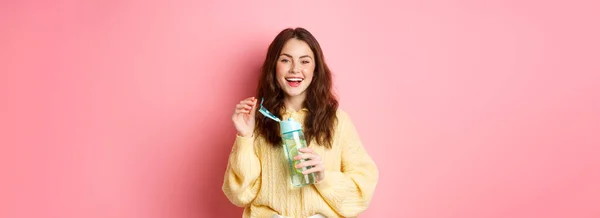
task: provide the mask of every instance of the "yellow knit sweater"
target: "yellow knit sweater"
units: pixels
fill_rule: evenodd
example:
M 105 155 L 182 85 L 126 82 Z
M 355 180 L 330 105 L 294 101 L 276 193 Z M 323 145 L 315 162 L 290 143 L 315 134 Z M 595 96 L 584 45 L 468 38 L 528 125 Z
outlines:
M 274 214 L 295 218 L 308 217 L 315 214 L 320 214 L 330 218 L 339 217 L 356 217 L 368 207 L 371 201 L 373 193 L 379 178 L 379 172 L 374 162 L 363 147 L 356 129 L 347 113 L 338 109 L 337 115 L 338 119 L 333 142 L 331 149 L 316 145 L 314 139 L 309 146 L 321 156 L 326 168 L 324 180 L 316 184 L 299 188 L 292 188 L 290 179 L 288 163 L 281 146 L 275 147 L 269 144 L 261 137 L 246 137 L 236 136 L 229 158 L 222 189 L 227 198 L 236 206 L 245 207 L 243 217 L 270 217 Z M 291 117 L 300 122 L 304 120 L 307 110 L 303 109 L 296 112 L 287 111 L 283 116 L 284 121 Z

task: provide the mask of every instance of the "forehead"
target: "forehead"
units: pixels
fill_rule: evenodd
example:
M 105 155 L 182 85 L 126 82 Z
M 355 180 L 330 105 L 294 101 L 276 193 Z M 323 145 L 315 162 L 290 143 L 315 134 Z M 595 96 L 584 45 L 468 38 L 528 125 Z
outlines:
M 295 57 L 299 57 L 301 56 L 308 55 L 312 57 L 314 55 L 309 45 L 305 41 L 293 38 L 289 40 L 284 44 L 284 45 L 281 52 L 283 55 L 283 53 L 291 55 Z

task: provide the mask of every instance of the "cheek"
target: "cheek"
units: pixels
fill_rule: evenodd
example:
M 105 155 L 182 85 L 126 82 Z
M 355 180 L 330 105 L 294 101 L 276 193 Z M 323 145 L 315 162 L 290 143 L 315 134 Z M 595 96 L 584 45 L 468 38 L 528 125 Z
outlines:
M 314 73 L 316 69 L 314 63 L 310 68 L 310 72 L 309 70 L 310 73 L 308 74 L 311 74 L 306 76 L 308 77 L 312 77 L 310 78 L 314 77 Z
M 312 75 L 308 76 L 310 78 L 308 78 L 311 83 L 313 82 L 314 76 L 315 75 L 310 74 Z
M 276 67 L 276 75 L 278 78 L 284 76 L 287 71 L 286 66 L 284 65 L 278 64 Z
M 314 68 L 312 71 L 308 71 L 311 73 L 306 74 L 306 77 L 309 77 L 311 80 L 314 76 Z

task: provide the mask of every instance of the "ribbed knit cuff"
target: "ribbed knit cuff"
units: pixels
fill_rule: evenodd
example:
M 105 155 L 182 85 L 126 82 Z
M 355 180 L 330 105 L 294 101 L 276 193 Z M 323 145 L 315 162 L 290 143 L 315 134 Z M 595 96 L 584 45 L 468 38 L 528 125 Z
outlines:
M 241 136 L 237 134 L 236 135 L 236 136 L 232 152 L 241 153 L 245 153 L 249 151 L 247 150 L 254 150 L 253 148 L 254 140 L 254 136 L 246 137 Z
M 333 188 L 335 182 L 333 177 L 337 176 L 333 174 L 336 172 L 325 171 L 325 178 L 319 182 L 314 184 L 315 187 L 319 190 L 327 192 L 328 190 Z

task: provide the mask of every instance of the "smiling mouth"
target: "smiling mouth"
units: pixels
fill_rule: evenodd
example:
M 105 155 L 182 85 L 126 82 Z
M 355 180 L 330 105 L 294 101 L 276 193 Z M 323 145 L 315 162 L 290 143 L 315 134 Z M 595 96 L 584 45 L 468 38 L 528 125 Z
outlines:
M 289 86 L 296 87 L 298 87 L 304 79 L 302 78 L 286 78 L 286 82 L 287 81 Z

